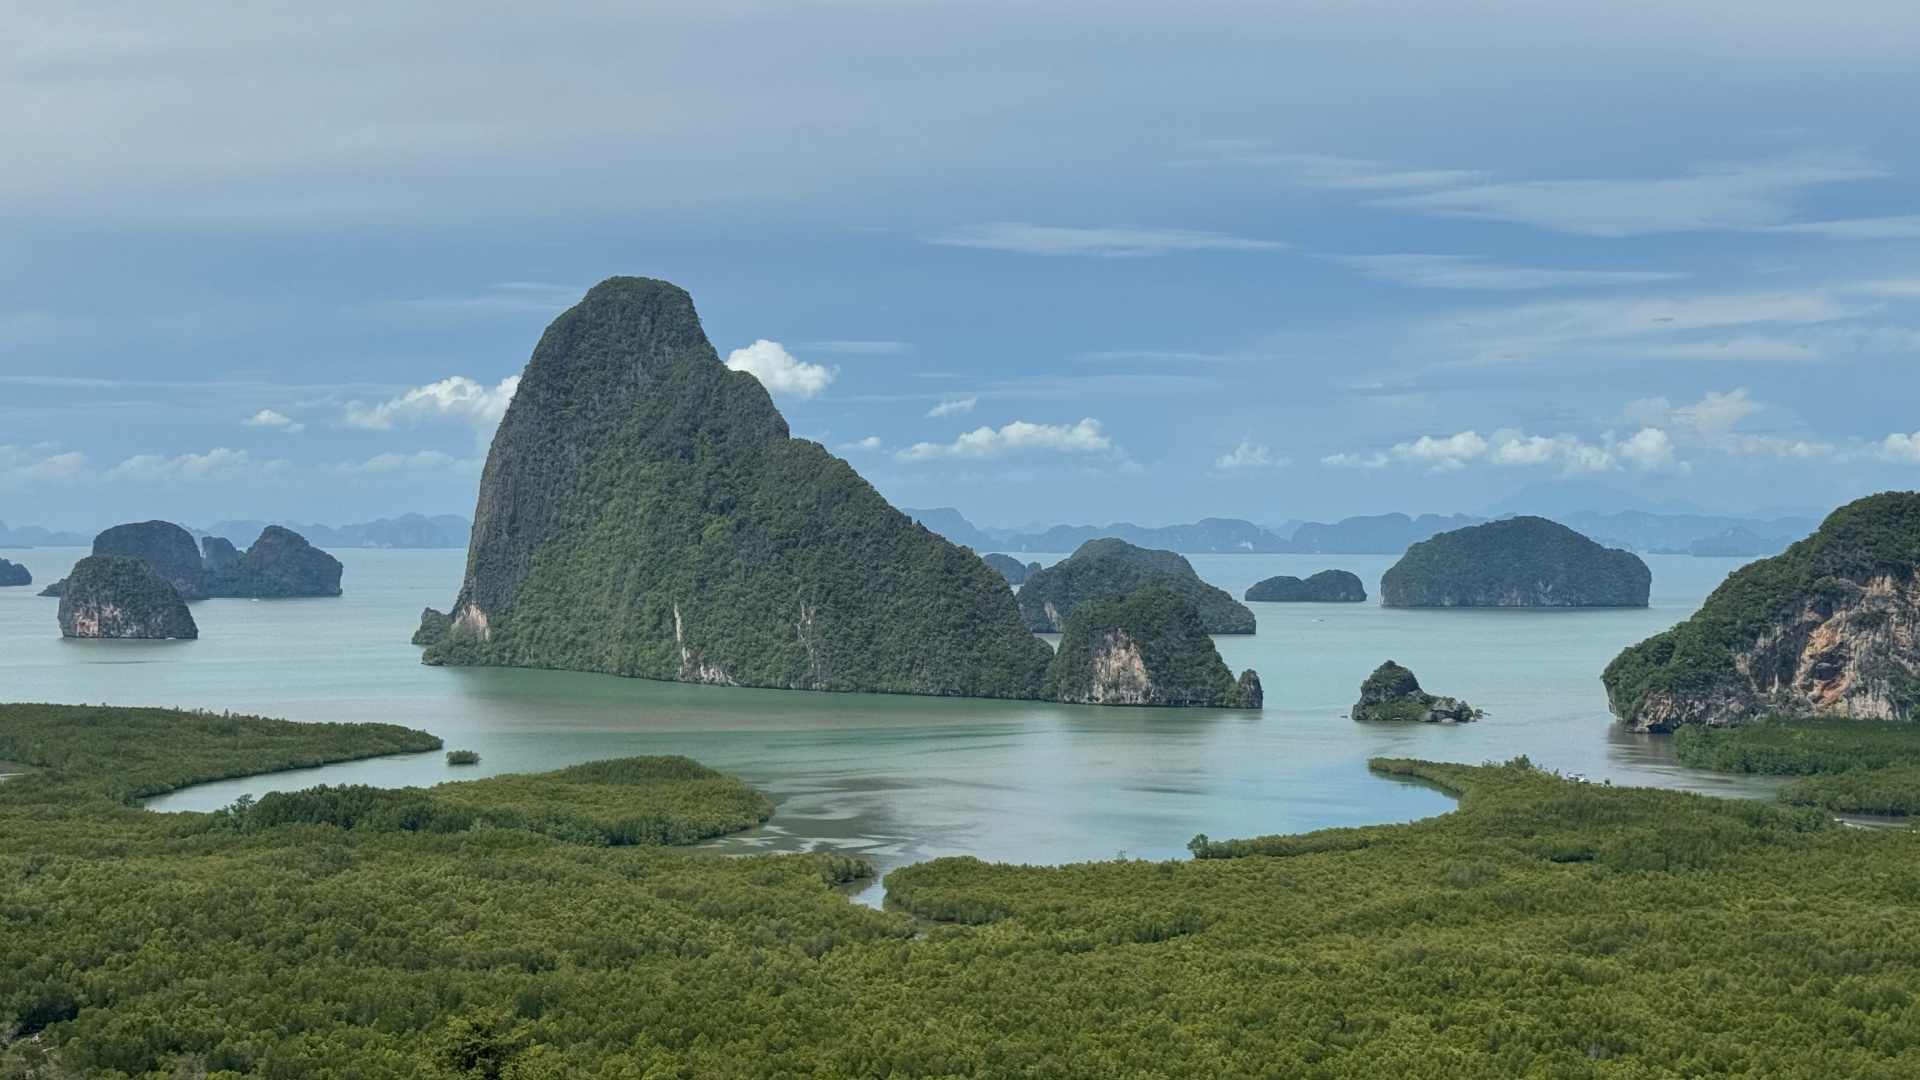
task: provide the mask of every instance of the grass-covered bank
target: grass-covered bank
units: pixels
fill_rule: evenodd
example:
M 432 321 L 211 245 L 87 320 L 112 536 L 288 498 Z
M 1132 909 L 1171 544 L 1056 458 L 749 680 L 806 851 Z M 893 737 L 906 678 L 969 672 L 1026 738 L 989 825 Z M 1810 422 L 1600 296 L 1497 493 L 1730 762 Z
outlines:
M 338 787 L 268 814 L 268 798 L 241 813 L 160 815 L 139 810 L 98 788 L 78 756 L 22 785 L 0 785 L 0 1031 L 10 1031 L 0 1076 L 506 1077 L 1665 1077 L 1906 1077 L 1920 1070 L 1920 836 L 1841 829 L 1819 811 L 1569 782 L 1516 762 L 1494 768 L 1379 761 L 1376 767 L 1457 792 L 1458 811 L 1412 824 L 1195 845 L 1205 859 L 1024 868 L 945 858 L 890 874 L 893 913 L 853 906 L 829 887 L 864 870 L 858 861 L 824 856 L 723 857 L 537 828 L 553 812 L 598 820 L 604 804 L 569 787 L 678 790 L 678 814 L 724 807 L 738 794 L 690 762 L 655 759 L 417 790 L 435 808 L 512 809 L 528 821 L 408 829 L 402 808 Z

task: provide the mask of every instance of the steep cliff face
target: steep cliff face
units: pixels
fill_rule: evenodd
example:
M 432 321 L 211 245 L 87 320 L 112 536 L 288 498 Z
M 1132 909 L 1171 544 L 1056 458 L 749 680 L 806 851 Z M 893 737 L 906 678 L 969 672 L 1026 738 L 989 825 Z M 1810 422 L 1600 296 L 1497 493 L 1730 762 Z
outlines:
M 1351 718 L 1357 721 L 1448 723 L 1470 722 L 1481 718 L 1484 714 L 1459 699 L 1425 693 L 1411 669 L 1389 660 L 1381 664 L 1362 684 L 1359 699 L 1350 711 Z
M 1101 538 L 1086 542 L 1065 560 L 1032 573 L 1019 590 L 1019 609 L 1031 629 L 1040 632 L 1063 632 L 1074 610 L 1082 604 L 1117 599 L 1146 588 L 1167 588 L 1187 598 L 1196 607 L 1210 634 L 1254 634 L 1255 618 L 1251 611 L 1225 591 L 1200 579 L 1186 559 L 1175 552 L 1141 548 L 1117 538 Z
M 1082 604 L 1069 616 L 1060 646 L 1047 671 L 1045 696 L 1068 703 L 1147 706 L 1205 706 L 1227 708 L 1260 708 L 1264 701 L 1258 676 L 1249 669 L 1236 681 L 1219 655 L 1193 603 L 1185 597 L 1167 588 L 1149 588 L 1115 599 Z
M 1871 496 L 1835 510 L 1815 533 L 1777 556 L 1735 570 L 1690 619 L 1619 654 L 1602 675 L 1611 708 L 1631 731 L 1669 731 L 1686 724 L 1731 725 L 1762 715 L 1849 717 L 1907 721 L 1920 717 L 1920 520 L 1920 494 L 1901 492 Z
M 245 553 L 236 553 L 229 542 L 222 553 L 209 550 L 210 571 L 206 591 L 209 596 L 257 598 L 331 597 L 341 595 L 342 564 L 329 554 L 314 547 L 298 533 L 277 525 L 268 525 Z M 221 565 L 213 566 L 216 559 L 224 560 Z M 224 561 L 231 552 L 231 561 Z
M 447 632 L 423 654 L 427 662 L 566 668 L 672 680 L 808 689 L 1016 697 L 1036 696 L 1050 651 L 1024 628 L 1001 574 L 897 512 L 846 464 L 813 442 L 793 438 L 760 382 L 719 362 L 685 292 L 663 281 L 620 277 L 603 283 L 548 327 L 495 437 L 482 478 L 466 577 Z
M 32 577 L 27 568 L 4 559 L 0 559 L 0 587 L 8 587 L 27 586 L 32 584 Z
M 1305 579 L 1284 575 L 1265 579 L 1246 589 L 1245 600 L 1252 602 L 1364 602 L 1368 597 L 1359 577 L 1349 571 L 1330 569 L 1313 574 Z
M 58 620 L 63 636 L 77 638 L 164 639 L 197 639 L 197 628 L 178 590 L 141 558 L 93 554 L 75 565 L 61 593 Z
M 164 579 L 171 583 L 183 599 L 196 600 L 206 598 L 207 573 L 200 551 L 191 534 L 178 525 L 165 521 L 154 520 L 115 526 L 97 535 L 92 546 L 93 555 L 137 558 L 145 562 Z
M 1537 517 L 1518 517 L 1445 532 L 1416 544 L 1384 574 L 1381 582 L 1382 606 L 1394 607 L 1647 607 L 1652 573 L 1634 553 L 1605 547 L 1559 523 Z

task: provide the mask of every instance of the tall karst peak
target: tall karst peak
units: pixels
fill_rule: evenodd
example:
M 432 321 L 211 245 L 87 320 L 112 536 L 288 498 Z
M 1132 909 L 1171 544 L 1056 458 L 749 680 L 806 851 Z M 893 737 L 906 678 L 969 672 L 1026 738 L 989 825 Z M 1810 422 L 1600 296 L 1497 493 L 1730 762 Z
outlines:
M 1003 577 L 973 554 L 931 533 L 893 508 L 846 463 L 812 441 L 794 439 L 764 388 L 752 375 L 727 369 L 705 336 L 688 293 L 666 282 L 626 276 L 602 282 L 546 329 L 496 434 L 482 478 L 466 577 L 448 630 L 426 649 L 426 662 L 561 668 L 681 681 L 808 689 L 1009 697 L 1036 697 L 1050 653 L 1025 627 Z

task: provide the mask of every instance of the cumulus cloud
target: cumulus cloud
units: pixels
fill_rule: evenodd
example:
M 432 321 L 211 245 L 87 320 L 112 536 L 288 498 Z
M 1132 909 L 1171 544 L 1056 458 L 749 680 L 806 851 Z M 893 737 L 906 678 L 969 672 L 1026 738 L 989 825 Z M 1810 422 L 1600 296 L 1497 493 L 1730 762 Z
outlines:
M 870 453 L 880 451 L 884 445 L 882 440 L 877 436 L 871 436 L 849 443 L 841 444 L 836 448 L 843 452 L 861 452 Z
M 1674 467 L 1671 453 L 1661 454 L 1665 433 L 1643 429 L 1620 441 L 1610 434 L 1597 444 L 1571 434 L 1529 435 L 1518 429 L 1500 429 L 1485 437 L 1470 429 L 1448 436 L 1425 436 L 1370 454 L 1335 454 L 1322 459 L 1325 465 L 1336 467 L 1385 468 L 1394 465 L 1408 465 L 1434 472 L 1452 472 L 1475 464 L 1496 467 L 1549 467 L 1558 469 L 1564 476 L 1619 471 L 1624 463 L 1643 469 Z
M 906 462 L 946 458 L 963 459 L 983 459 L 1030 452 L 1077 454 L 1105 453 L 1113 449 L 1113 442 L 1103 433 L 1101 422 L 1092 418 L 1086 418 L 1073 425 L 1048 425 L 1017 421 L 996 429 L 986 425 L 961 435 L 954 442 L 943 444 L 923 442 L 896 452 L 895 459 Z
M 86 454 L 72 451 L 61 451 L 51 446 L 27 447 L 0 444 L 0 490 L 22 490 L 34 487 L 66 484 L 89 478 L 89 463 Z
M 391 430 L 403 425 L 442 419 L 464 420 L 481 429 L 489 429 L 499 422 L 518 389 L 520 376 L 508 376 L 491 388 L 465 376 L 454 376 L 441 381 L 412 389 L 387 401 L 372 405 L 356 401 L 346 405 L 344 421 L 350 427 L 377 430 Z
M 173 456 L 146 454 L 129 457 L 106 472 L 103 478 L 110 482 L 121 481 L 148 484 L 188 484 L 226 482 L 261 478 L 275 473 L 289 465 L 285 460 L 258 461 L 245 452 L 222 448 L 215 448 L 203 454 L 190 453 Z
M 1627 422 L 1652 426 L 1664 431 L 1685 445 L 1696 446 L 1733 456 L 1771 457 L 1783 460 L 1813 460 L 1835 456 L 1836 448 L 1828 443 L 1770 433 L 1757 433 L 1736 430 L 1743 421 L 1764 411 L 1767 406 L 1751 398 L 1743 387 L 1727 392 L 1708 391 L 1699 402 L 1675 408 L 1664 396 L 1631 401 L 1621 414 Z
M 760 338 L 748 347 L 732 350 L 725 365 L 732 370 L 746 372 L 757 378 L 771 394 L 806 400 L 822 392 L 837 377 L 838 369 L 805 362 L 794 357 L 779 343 Z
M 943 400 L 929 411 L 926 415 L 931 418 L 970 413 L 977 403 L 977 397 L 972 396 L 961 398 L 948 398 Z
M 1000 222 L 960 227 L 924 238 L 928 243 L 1046 256 L 1144 257 L 1203 250 L 1266 251 L 1287 250 L 1291 245 L 1276 241 L 1234 236 L 1216 232 L 1121 225 L 1098 228 L 1044 226 L 1018 222 Z
M 1215 464 L 1216 468 L 1226 470 L 1256 468 L 1263 468 L 1286 463 L 1273 458 L 1268 447 L 1255 442 L 1250 438 L 1243 438 L 1236 448 L 1216 459 Z
M 1920 430 L 1910 434 L 1896 433 L 1890 434 L 1875 447 L 1876 455 L 1884 460 L 1900 464 L 1920 465 Z
M 244 426 L 281 429 L 290 435 L 304 430 L 305 425 L 271 409 L 263 409 L 242 422 Z

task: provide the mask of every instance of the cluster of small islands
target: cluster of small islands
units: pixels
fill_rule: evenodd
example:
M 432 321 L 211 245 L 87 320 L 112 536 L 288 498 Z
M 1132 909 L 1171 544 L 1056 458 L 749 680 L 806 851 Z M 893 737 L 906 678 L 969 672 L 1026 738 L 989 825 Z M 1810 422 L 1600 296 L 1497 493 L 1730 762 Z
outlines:
M 672 849 L 762 825 L 775 805 L 744 782 L 682 757 L 633 757 L 418 787 L 325 785 L 242 798 L 216 812 L 151 813 L 142 801 L 198 782 L 445 748 L 437 735 L 384 723 L 309 723 L 182 709 L 0 703 L 0 1076 L 200 1078 L 1051 1077 L 1895 1077 L 1920 1075 L 1912 1002 L 1920 995 L 1920 832 L 1839 827 L 1835 813 L 1920 813 L 1920 493 L 1884 492 L 1842 506 L 1802 540 L 1733 572 L 1686 621 L 1622 651 L 1600 674 L 1611 708 L 1629 731 L 1666 733 L 1688 767 L 1793 778 L 1770 803 L 1586 783 L 1515 760 L 1473 766 L 1376 757 L 1373 773 L 1456 795 L 1457 810 L 1421 821 L 1188 844 L 1192 861 L 1117 860 L 1052 867 L 937 858 L 889 872 L 884 911 L 851 904 L 835 890 L 873 878 L 871 863 L 827 852 L 730 858 Z M 683 291 L 658 280 L 614 278 L 556 321 L 536 350 L 486 463 L 463 586 L 449 612 L 425 611 L 415 638 L 426 664 L 537 667 L 724 685 L 1161 706 L 1262 707 L 1259 676 L 1230 673 L 1212 638 L 1254 632 L 1261 603 L 1366 603 L 1365 583 L 1346 569 L 1262 580 L 1234 599 L 1176 553 L 1103 536 L 1050 567 L 960 546 L 900 512 L 819 444 L 793 438 L 759 382 L 720 363 Z M 52 593 L 62 635 L 92 639 L 197 637 L 190 600 L 341 596 L 342 564 L 287 527 L 268 526 L 248 548 L 152 520 L 109 528 Z M 1638 557 L 1545 518 L 1521 516 L 1443 529 L 1412 544 L 1380 581 L 1381 605 L 1432 609 L 1646 607 L 1651 573 Z M 1462 723 L 1482 715 L 1389 659 L 1366 678 L 1350 716 L 1367 722 Z M 0 560 L 0 585 L 31 585 L 25 570 Z
M 999 552 L 980 557 L 894 509 L 846 463 L 812 441 L 795 439 L 759 381 L 720 363 L 685 292 L 661 280 L 610 278 L 557 320 L 536 348 L 495 438 L 482 480 L 463 587 L 449 613 L 428 608 L 414 637 L 427 664 L 535 667 L 734 686 L 1043 700 L 1082 704 L 1260 709 L 1265 695 L 1256 671 L 1230 672 L 1212 637 L 1255 632 L 1255 611 L 1199 577 L 1184 556 L 1103 536 L 1047 568 Z M 1612 710 L 1634 731 L 1667 731 L 1688 723 L 1728 724 L 1772 712 L 1903 718 L 1919 684 L 1898 543 L 1916 495 L 1888 492 L 1843 507 L 1809 538 L 1734 573 L 1685 624 L 1625 651 L 1603 673 Z M 212 535 L 198 546 L 181 526 L 155 521 L 109 528 L 66 580 L 54 586 L 62 634 L 90 638 L 193 638 L 198 632 L 185 602 L 203 597 L 338 596 L 342 565 L 289 529 L 269 525 L 245 552 Z M 1412 544 L 1380 580 L 1382 605 L 1429 608 L 1646 607 L 1652 576 L 1642 559 L 1540 516 L 1519 516 L 1453 528 Z M 1355 718 L 1460 721 L 1480 715 L 1462 702 L 1425 694 L 1411 673 L 1387 661 L 1365 684 Z M 1331 568 L 1305 578 L 1271 577 L 1245 590 L 1245 602 L 1354 603 L 1368 599 L 1357 575 Z M 21 569 L 0 562 L 0 580 L 24 580 Z

